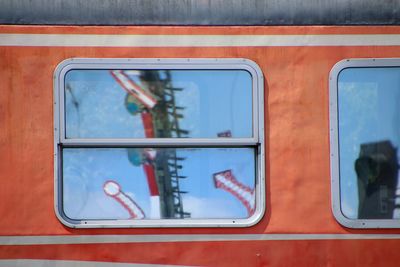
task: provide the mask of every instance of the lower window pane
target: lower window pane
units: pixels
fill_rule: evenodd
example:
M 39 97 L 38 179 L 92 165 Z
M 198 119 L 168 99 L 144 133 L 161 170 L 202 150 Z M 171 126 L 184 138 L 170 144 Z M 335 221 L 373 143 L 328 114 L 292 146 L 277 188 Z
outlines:
M 255 209 L 255 148 L 92 148 L 64 148 L 62 152 L 63 156 L 62 181 L 62 203 L 64 216 L 72 220 L 154 219 L 230 219 L 247 218 L 251 216 Z

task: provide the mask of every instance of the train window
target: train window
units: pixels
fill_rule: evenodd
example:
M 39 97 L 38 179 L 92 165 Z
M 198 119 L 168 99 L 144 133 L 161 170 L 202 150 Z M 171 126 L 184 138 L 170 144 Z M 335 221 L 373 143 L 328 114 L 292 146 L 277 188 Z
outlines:
M 353 228 L 400 228 L 400 205 L 399 160 L 398 148 L 400 144 L 400 107 L 398 103 L 400 96 L 400 59 L 356 59 L 341 61 L 331 70 L 330 93 L 331 156 L 332 198 L 333 212 L 338 221 L 345 226 Z
M 254 62 L 244 59 L 70 59 L 60 63 L 55 72 L 55 147 L 56 191 L 55 204 L 57 217 L 68 227 L 194 227 L 249 226 L 255 224 L 264 213 L 264 138 L 263 115 L 263 79 L 261 71 Z
M 65 99 L 66 139 L 81 138 L 149 138 L 154 137 L 145 134 L 145 129 L 142 125 L 143 116 L 150 116 L 154 114 L 166 117 L 159 121 L 166 125 L 157 125 L 155 137 L 160 138 L 209 138 L 218 137 L 218 134 L 227 131 L 230 137 L 249 138 L 253 136 L 252 126 L 252 85 L 250 72 L 243 70 L 155 70 L 149 71 L 127 70 L 69 70 L 65 77 L 66 90 Z M 149 125 L 147 130 L 151 130 L 153 125 Z M 98 112 L 103 113 L 99 117 Z

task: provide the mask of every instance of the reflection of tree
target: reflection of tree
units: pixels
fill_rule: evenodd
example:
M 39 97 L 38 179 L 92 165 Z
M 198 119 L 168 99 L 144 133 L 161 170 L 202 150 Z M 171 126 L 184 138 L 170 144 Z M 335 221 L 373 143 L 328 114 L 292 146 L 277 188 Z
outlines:
M 358 181 L 359 203 L 358 218 L 363 219 L 389 219 L 393 218 L 393 213 L 395 206 L 395 193 L 396 189 L 398 168 L 397 151 L 392 145 L 390 141 L 382 141 L 378 142 L 361 144 L 359 157 L 355 162 L 355 169 L 357 173 Z

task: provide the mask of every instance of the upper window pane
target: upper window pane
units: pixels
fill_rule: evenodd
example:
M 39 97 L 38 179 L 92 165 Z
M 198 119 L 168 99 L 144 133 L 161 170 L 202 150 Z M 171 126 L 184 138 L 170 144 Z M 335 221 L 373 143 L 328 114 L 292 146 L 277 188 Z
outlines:
M 252 77 L 246 70 L 193 70 L 159 69 L 72 69 L 66 73 L 64 82 L 65 116 L 65 138 L 197 138 L 253 138 L 253 100 Z
M 398 149 L 400 142 L 400 67 L 383 67 L 355 68 L 343 69 L 338 76 L 338 101 L 339 153 L 340 191 L 340 205 L 343 215 L 350 219 L 385 219 L 400 218 L 400 209 L 396 207 L 400 201 L 397 191 L 398 185 Z

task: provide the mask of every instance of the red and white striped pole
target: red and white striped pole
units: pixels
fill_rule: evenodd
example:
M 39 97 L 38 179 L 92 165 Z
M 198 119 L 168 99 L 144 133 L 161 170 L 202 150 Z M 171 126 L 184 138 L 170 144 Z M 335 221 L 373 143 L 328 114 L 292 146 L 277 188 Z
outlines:
M 124 193 L 121 189 L 120 185 L 116 182 L 111 180 L 109 180 L 104 183 L 103 188 L 105 194 L 113 198 L 121 204 L 128 212 L 130 216 L 130 219 L 143 219 L 145 218 L 145 214 L 138 204 L 130 197 Z
M 125 90 L 134 97 L 147 108 L 152 109 L 157 103 L 157 101 L 153 95 L 142 88 L 131 79 L 129 77 L 124 71 L 120 70 L 111 70 L 110 72 L 111 74 L 114 78 L 122 87 Z
M 222 172 L 216 173 L 213 176 L 215 187 L 225 190 L 233 195 L 245 206 L 249 216 L 253 214 L 255 210 L 255 195 L 254 190 L 238 181 L 233 175 L 231 170 L 227 170 Z
M 126 92 L 130 94 L 146 107 L 151 110 L 157 103 L 157 100 L 153 95 L 142 88 L 131 79 L 129 77 L 126 73 L 132 71 L 115 70 L 109 71 L 113 77 L 121 86 Z M 149 188 L 150 196 L 150 208 L 151 206 L 150 218 L 154 219 L 158 219 L 161 217 L 160 200 L 156 177 L 153 165 L 150 163 L 156 158 L 156 150 L 149 149 L 145 151 L 146 162 L 143 163 L 143 168 L 147 178 Z M 154 138 L 155 136 L 153 124 L 153 118 L 151 113 L 145 110 L 142 110 L 141 115 L 143 124 L 146 138 Z
M 154 167 L 151 162 L 155 160 L 157 153 L 157 151 L 153 149 L 144 149 L 144 155 L 146 160 L 143 164 L 143 168 L 147 178 L 149 188 L 150 196 L 150 203 L 151 211 L 150 218 L 157 219 L 161 218 L 160 198 L 159 193 Z M 154 138 L 155 136 L 153 124 L 153 118 L 151 113 L 144 111 L 141 114 L 142 118 L 143 126 L 144 124 L 145 134 L 146 138 Z

